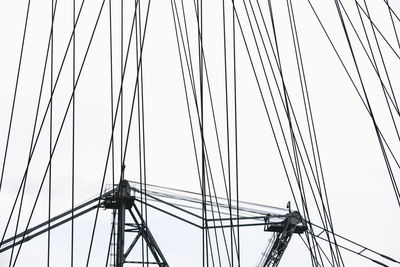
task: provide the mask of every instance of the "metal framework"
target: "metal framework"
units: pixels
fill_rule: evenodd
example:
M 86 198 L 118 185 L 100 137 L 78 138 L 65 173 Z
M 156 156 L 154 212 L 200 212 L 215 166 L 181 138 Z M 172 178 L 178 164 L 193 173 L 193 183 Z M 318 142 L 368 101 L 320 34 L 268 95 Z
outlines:
M 268 215 L 266 218 L 266 226 L 265 231 L 274 232 L 273 236 L 270 241 L 264 253 L 258 266 L 261 267 L 277 267 L 288 245 L 290 240 L 294 233 L 300 234 L 305 232 L 307 228 L 304 221 L 299 212 L 294 211 L 287 214 L 285 219 L 281 222 L 271 222 L 270 219 L 274 217 Z
M 49 223 L 51 230 L 99 207 L 109 210 L 114 210 L 117 214 L 117 223 L 115 248 L 116 254 L 109 253 L 114 257 L 110 262 L 110 266 L 122 267 L 127 263 L 156 265 L 161 267 L 165 267 L 169 266 L 166 259 L 151 232 L 136 203 L 140 202 L 140 198 L 135 196 L 135 193 L 140 194 L 144 193 L 131 186 L 127 180 L 122 180 L 115 188 L 108 190 L 100 196 L 92 199 L 80 205 L 73 209 L 56 216 L 25 231 L 3 241 L 0 245 L 0 253 L 19 245 L 47 232 Z M 247 216 L 239 215 L 241 222 L 239 226 L 242 227 L 265 225 L 265 231 L 274 232 L 274 241 L 272 246 L 263 255 L 263 264 L 258 266 L 277 266 L 291 238 L 294 233 L 303 234 L 307 229 L 305 222 L 301 216 L 296 210 L 285 215 L 279 215 L 267 214 L 260 216 Z M 143 259 L 134 261 L 127 259 L 135 246 L 141 238 L 146 245 L 153 258 L 153 261 Z M 168 206 L 182 212 L 187 215 L 196 217 L 194 213 L 171 202 L 162 200 L 150 192 L 149 197 L 157 200 L 159 204 Z M 202 228 L 182 216 L 178 216 L 163 209 L 157 209 L 167 214 L 197 227 Z M 131 243 L 127 246 L 125 237 L 126 233 L 135 235 Z M 230 221 L 222 219 L 219 228 L 231 227 L 230 225 L 221 223 Z M 184 196 L 184 201 L 196 202 L 194 198 Z M 248 220 L 258 221 L 258 223 L 247 223 Z M 209 224 L 208 228 L 211 229 L 217 227 Z M 149 203 L 149 207 L 156 207 Z M 274 222 L 270 220 L 279 220 Z M 164 194 L 165 197 L 169 196 Z
M 108 194 L 103 197 L 104 201 L 104 209 L 110 209 L 117 210 L 118 215 L 117 228 L 116 267 L 122 267 L 126 263 L 135 263 L 156 264 L 161 267 L 169 266 L 156 241 L 150 231 L 144 219 L 135 203 L 135 197 L 131 195 L 132 190 L 127 180 L 122 180 L 116 190 L 112 190 L 113 194 Z M 128 256 L 141 237 L 146 243 L 148 248 L 154 258 L 155 262 L 141 261 L 127 261 Z M 137 234 L 125 252 L 125 233 L 134 233 Z M 126 212 L 127 210 L 134 222 L 130 224 L 126 222 Z M 126 228 L 127 225 L 130 228 Z
M 125 264 L 141 264 L 161 266 L 169 266 L 166 259 L 149 228 L 137 205 L 142 203 L 151 208 L 200 229 L 202 228 L 200 224 L 201 217 L 196 214 L 202 203 L 197 193 L 175 189 L 150 185 L 148 190 L 142 191 L 137 187 L 135 182 L 122 180 L 120 184 L 98 196 L 83 203 L 70 210 L 53 217 L 48 220 L 4 240 L 0 244 L 0 253 L 7 251 L 66 223 L 100 207 L 114 211 L 118 220 L 116 224 L 116 243 L 111 243 L 114 247 L 111 253 L 112 258 L 109 265 L 121 267 Z M 264 226 L 264 231 L 273 233 L 257 267 L 277 267 L 293 235 L 309 233 L 308 224 L 321 229 L 321 227 L 307 221 L 296 211 L 275 208 L 278 212 L 274 214 L 269 211 L 275 207 L 260 205 L 253 206 L 248 202 L 240 201 L 239 213 L 232 219 L 240 221 L 236 226 L 241 227 Z M 365 251 L 376 254 L 375 258 L 366 258 L 382 266 L 378 256 L 393 263 L 399 263 L 397 260 L 382 254 L 378 254 L 370 249 L 359 245 L 341 236 L 337 235 L 341 243 L 348 242 L 360 250 L 350 250 L 340 244 L 340 247 L 362 256 Z M 153 259 L 132 260 L 128 259 L 140 239 L 145 243 Z M 232 227 L 228 216 L 217 219 L 208 218 L 207 229 Z M 227 200 L 219 197 L 220 201 L 221 214 L 228 214 L 229 206 L 222 202 Z M 126 234 L 134 234 L 132 241 L 128 245 L 125 238 Z M 145 204 L 141 200 L 142 195 L 149 199 Z M 212 203 L 207 202 L 207 211 L 211 210 Z M 218 224 L 213 224 L 214 220 L 218 220 Z

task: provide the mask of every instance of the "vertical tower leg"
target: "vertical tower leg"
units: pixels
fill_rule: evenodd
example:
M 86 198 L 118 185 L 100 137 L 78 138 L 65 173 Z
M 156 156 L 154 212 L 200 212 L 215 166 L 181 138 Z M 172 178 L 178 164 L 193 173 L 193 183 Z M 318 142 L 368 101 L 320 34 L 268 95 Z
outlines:
M 125 204 L 122 200 L 118 209 L 118 215 L 117 236 L 117 267 L 123 267 L 124 259 L 124 249 L 125 221 Z
M 118 212 L 117 235 L 117 255 L 116 267 L 123 267 L 125 259 L 124 253 L 125 233 L 125 215 L 127 206 L 127 202 L 130 196 L 130 187 L 127 181 L 123 180 L 119 185 L 118 192 L 118 197 L 116 201 Z

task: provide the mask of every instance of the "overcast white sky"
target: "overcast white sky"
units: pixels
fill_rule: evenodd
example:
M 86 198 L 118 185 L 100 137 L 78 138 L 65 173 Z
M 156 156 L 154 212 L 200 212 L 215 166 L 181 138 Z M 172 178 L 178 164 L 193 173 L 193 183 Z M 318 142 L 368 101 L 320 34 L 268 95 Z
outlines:
M 293 3 L 311 103 L 335 229 L 339 233 L 370 248 L 398 259 L 400 255 L 398 244 L 400 214 L 372 122 L 355 90 L 318 23 L 307 1 L 301 0 Z M 150 183 L 200 192 L 192 142 L 170 1 L 152 0 L 150 10 L 143 59 L 147 178 Z M 238 133 L 240 199 L 284 208 L 289 200 L 293 200 L 240 31 L 236 24 L 237 62 Z M 110 119 L 109 3 L 107 0 L 76 90 L 76 203 L 81 202 L 97 194 L 100 188 L 110 135 Z M 26 165 L 43 68 L 51 20 L 51 2 L 32 1 L 9 147 L 0 197 L 0 228 L 2 233 Z M 0 1 L 0 157 L 3 161 L 21 44 L 27 1 Z M 213 97 L 225 168 L 227 164 L 227 150 L 221 1 L 204 1 L 204 50 Z M 201 266 L 201 231 L 154 211 L 149 216 L 149 224 L 171 266 Z M 302 130 L 307 137 L 305 116 L 285 1 L 273 1 L 280 53 L 286 84 Z M 69 114 L 56 149 L 52 169 L 52 215 L 69 209 L 71 203 L 71 114 Z M 399 157 L 400 148 L 380 84 L 353 31 L 349 30 L 365 85 L 378 123 L 394 154 Z M 312 1 L 357 86 L 361 89 L 334 3 L 326 1 Z M 47 118 L 30 167 L 22 220 L 25 225 L 48 160 L 49 142 L 49 122 Z M 54 71 L 59 69 L 72 28 L 72 1 L 59 0 L 56 14 L 54 45 Z M 72 90 L 72 55 L 69 51 L 54 97 L 53 118 L 54 135 L 58 130 Z M 87 0 L 77 27 L 76 46 L 76 63 L 80 66 L 102 1 Z M 261 227 L 241 230 L 242 266 L 255 266 L 269 238 Z M 222 175 L 210 109 L 210 100 L 205 96 L 205 131 L 212 169 L 219 193 L 223 196 Z M 51 266 L 70 266 L 69 224 L 52 233 Z M 44 236 L 24 244 L 17 266 L 46 266 L 47 240 Z M 366 2 L 374 20 L 396 53 L 400 53 L 384 0 Z M 93 218 L 93 212 L 76 221 L 75 266 L 84 266 Z M 104 264 L 111 220 L 110 212 L 101 210 L 91 265 Z M 120 3 L 112 2 L 114 98 L 118 93 L 120 78 Z M 135 181 L 139 180 L 137 113 L 135 109 L 127 156 L 125 178 Z M 294 236 L 279 266 L 311 266 L 308 251 L 299 237 Z M 135 80 L 135 51 L 131 50 L 124 85 L 124 139 Z M 384 41 L 378 37 L 396 97 L 400 84 L 399 59 Z M 184 0 L 193 64 L 198 64 L 196 22 L 192 1 Z M 242 3 L 238 7 L 238 14 L 258 75 L 262 77 L 262 70 Z M 31 225 L 47 219 L 47 179 Z M 127 46 L 134 1 L 124 1 L 124 50 Z M 363 41 L 367 45 L 354 1 L 343 1 Z M 228 79 L 231 135 L 233 139 L 232 56 L 228 54 Z M 345 266 L 376 266 L 372 262 L 343 251 Z M 232 11 L 230 1 L 226 1 L 228 53 L 232 51 Z M 43 117 L 50 90 L 50 76 L 48 67 L 39 118 Z M 261 78 L 260 85 L 272 114 L 272 103 L 265 78 Z M 116 126 L 116 166 L 120 165 L 120 122 Z M 0 255 L 0 266 L 7 266 L 9 259 L 9 252 Z M 400 1 L 389 1 L 394 11 L 400 15 Z M 319 224 L 317 213 L 310 203 L 312 218 Z M 191 96 L 191 112 L 196 123 L 195 107 Z M 107 169 L 106 184 L 111 183 L 111 171 Z M 400 170 L 394 166 L 394 177 L 399 178 Z M 269 15 L 266 3 L 262 3 L 263 13 Z M 370 38 L 373 34 L 364 15 Z M 271 71 L 267 70 L 268 80 L 273 83 Z M 195 67 L 196 82 L 198 87 L 198 67 Z M 374 56 L 380 55 L 373 43 Z M 395 19 L 396 28 L 400 28 L 400 22 Z M 276 117 L 272 123 L 278 127 Z M 400 116 L 394 115 L 397 124 Z M 198 130 L 195 136 L 200 141 Z

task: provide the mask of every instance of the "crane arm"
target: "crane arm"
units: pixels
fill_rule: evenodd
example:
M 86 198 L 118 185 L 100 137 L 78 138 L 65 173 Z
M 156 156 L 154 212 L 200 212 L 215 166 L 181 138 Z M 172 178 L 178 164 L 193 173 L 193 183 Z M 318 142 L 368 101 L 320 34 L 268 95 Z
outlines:
M 283 221 L 275 222 L 270 221 L 275 217 L 271 216 L 266 217 L 265 231 L 272 232 L 274 233 L 267 247 L 266 248 L 258 265 L 258 267 L 277 267 L 286 249 L 291 238 L 294 233 L 302 233 L 307 230 L 307 228 L 299 212 L 294 211 L 288 213 Z

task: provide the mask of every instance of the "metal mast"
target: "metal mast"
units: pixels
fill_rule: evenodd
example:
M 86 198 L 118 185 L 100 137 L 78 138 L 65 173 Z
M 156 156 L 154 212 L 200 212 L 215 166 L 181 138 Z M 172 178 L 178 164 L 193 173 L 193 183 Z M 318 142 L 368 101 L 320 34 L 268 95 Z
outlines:
M 125 263 L 133 263 L 137 264 L 141 263 L 148 264 L 154 264 L 163 267 L 169 266 L 165 258 L 155 240 L 135 203 L 135 196 L 131 195 L 131 188 L 127 180 L 122 180 L 118 186 L 118 187 L 113 190 L 113 193 L 104 197 L 104 209 L 116 209 L 118 214 L 117 231 L 116 254 L 116 267 L 123 267 Z M 145 242 L 154 259 L 152 262 L 143 260 L 138 261 L 129 261 L 127 258 L 130 253 L 140 238 Z M 125 252 L 125 233 L 134 233 L 137 234 Z M 133 223 L 127 223 L 126 216 L 126 212 L 127 210 L 133 220 Z

